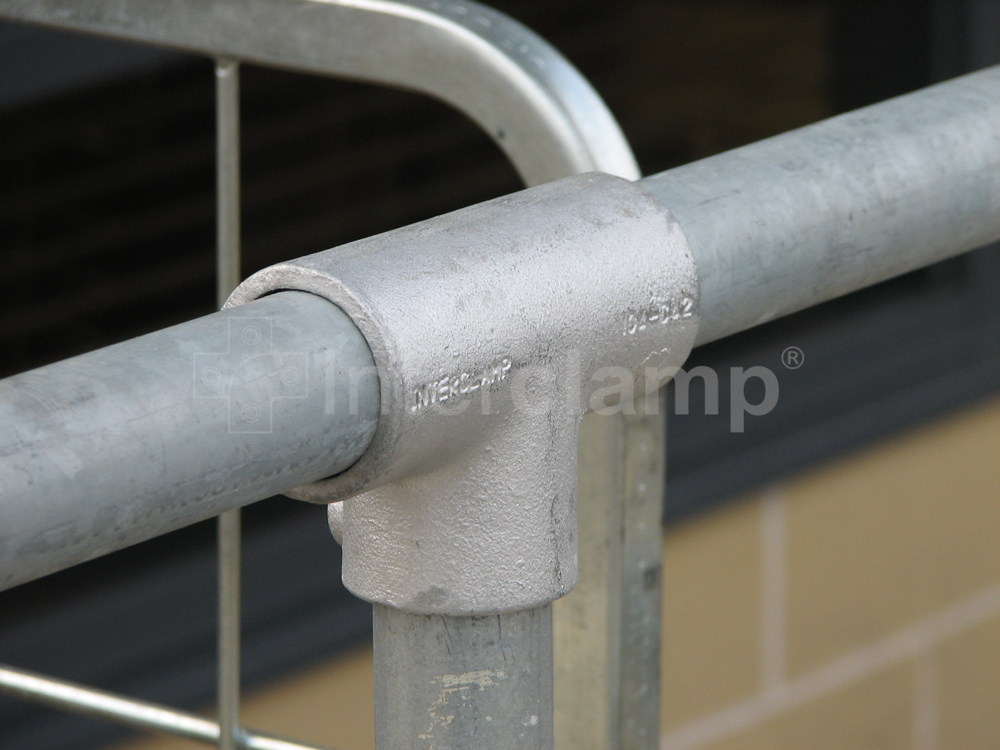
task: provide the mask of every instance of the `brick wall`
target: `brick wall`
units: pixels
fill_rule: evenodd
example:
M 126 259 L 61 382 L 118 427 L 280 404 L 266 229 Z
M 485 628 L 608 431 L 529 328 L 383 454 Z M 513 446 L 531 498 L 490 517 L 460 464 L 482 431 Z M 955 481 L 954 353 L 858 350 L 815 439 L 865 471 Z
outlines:
M 668 532 L 665 569 L 663 750 L 743 748 L 915 748 L 993 748 L 1000 743 L 1000 402 L 993 402 L 794 479 Z

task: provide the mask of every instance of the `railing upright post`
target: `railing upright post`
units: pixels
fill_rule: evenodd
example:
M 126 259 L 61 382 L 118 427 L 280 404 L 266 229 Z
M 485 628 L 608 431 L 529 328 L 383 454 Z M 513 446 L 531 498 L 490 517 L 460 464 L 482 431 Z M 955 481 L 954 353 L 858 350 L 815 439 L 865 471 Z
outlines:
M 657 408 L 649 409 L 644 398 L 636 402 L 634 414 L 589 415 L 582 421 L 579 452 L 578 501 L 580 580 L 572 593 L 554 603 L 555 705 L 555 745 L 562 750 L 653 750 L 658 744 L 660 695 L 660 624 L 665 442 L 664 391 L 650 400 Z
M 375 603 L 373 612 L 376 750 L 398 750 L 411 747 L 486 748 L 493 750 L 551 750 L 553 746 L 552 703 L 552 605 L 495 615 L 468 617 L 413 614 Z

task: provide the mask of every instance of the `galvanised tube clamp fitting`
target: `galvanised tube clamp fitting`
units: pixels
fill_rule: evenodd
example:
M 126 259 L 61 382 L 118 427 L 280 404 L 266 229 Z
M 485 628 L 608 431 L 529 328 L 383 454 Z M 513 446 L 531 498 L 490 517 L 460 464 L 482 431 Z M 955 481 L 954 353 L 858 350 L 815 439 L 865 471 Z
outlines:
M 534 188 L 257 272 L 239 287 L 228 304 L 240 304 L 278 290 L 302 290 L 325 297 L 348 313 L 369 341 L 376 363 L 382 405 L 378 426 L 368 451 L 348 471 L 289 493 L 308 501 L 331 503 L 334 532 L 342 532 L 345 586 L 362 598 L 416 614 L 481 615 L 537 607 L 570 592 L 577 580 L 575 484 L 579 422 L 600 389 L 625 377 L 642 393 L 647 376 L 661 381 L 686 360 L 698 326 L 698 287 L 695 265 L 683 234 L 669 213 L 638 184 L 594 172 Z

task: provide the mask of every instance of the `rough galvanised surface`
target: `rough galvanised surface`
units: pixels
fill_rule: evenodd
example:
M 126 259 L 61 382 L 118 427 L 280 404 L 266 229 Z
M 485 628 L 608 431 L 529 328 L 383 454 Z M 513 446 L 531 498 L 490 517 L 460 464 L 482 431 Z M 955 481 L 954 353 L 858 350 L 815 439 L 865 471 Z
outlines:
M 0 0 L 0 17 L 255 63 L 409 89 L 445 100 L 481 126 L 506 154 L 528 185 L 593 170 L 637 179 L 639 171 L 622 131 L 596 91 L 556 49 L 511 17 L 470 0 L 227 0 Z M 148 338 L 117 347 L 106 361 L 108 386 L 95 380 L 92 400 L 66 407 L 57 388 L 80 388 L 83 367 L 94 380 L 96 353 L 36 372 L 40 402 L 52 406 L 48 412 L 18 392 L 28 375 L 0 385 L 0 451 L 0 538 L 1 586 L 16 584 L 262 498 L 347 465 L 364 447 L 371 426 L 327 420 L 321 441 L 311 431 L 324 407 L 312 404 L 276 427 L 265 458 L 253 449 L 233 456 L 214 442 L 216 421 L 226 416 L 225 407 L 205 412 L 203 422 L 186 418 L 192 407 L 180 399 L 156 413 L 143 412 L 154 368 L 144 367 Z M 164 396 L 190 395 L 188 363 L 157 355 L 151 359 Z M 366 352 L 362 336 L 347 337 L 322 314 L 313 319 L 316 337 L 330 336 L 343 350 L 345 363 L 353 351 Z M 180 341 L 225 329 L 226 316 L 163 333 Z M 136 456 L 137 445 L 167 446 L 132 461 L 114 459 L 116 435 L 123 435 L 122 456 Z M 106 444 L 93 446 L 90 424 L 108 426 Z M 378 406 L 375 386 L 354 391 L 360 401 Z M 33 457 L 37 427 L 38 440 L 58 447 Z M 294 313 L 297 306 L 272 300 L 276 314 Z M 193 445 L 191 461 L 174 460 L 185 444 Z M 118 367 L 137 382 L 123 385 L 113 368 Z M 115 492 L 93 491 L 98 477 Z M 327 388 L 328 403 L 344 395 Z M 300 351 L 324 348 L 314 339 Z M 88 414 L 89 425 L 78 424 L 76 414 Z M 205 490 L 206 477 L 214 477 L 215 486 Z M 157 471 L 160 456 L 170 465 Z M 30 489 L 21 494 L 25 477 Z
M 595 390 L 638 377 L 636 393 L 643 393 L 642 375 L 684 363 L 697 331 L 698 290 L 695 269 L 683 235 L 668 213 L 636 184 L 606 175 L 590 174 L 518 193 L 395 231 L 264 270 L 244 282 L 229 303 L 236 304 L 279 289 L 299 289 L 324 296 L 346 310 L 367 338 L 378 366 L 382 405 L 378 428 L 368 452 L 344 474 L 299 489 L 295 496 L 319 502 L 343 500 L 344 583 L 361 597 L 412 612 L 475 615 L 536 607 L 569 592 L 577 578 L 575 495 L 578 426 Z
M 385 750 L 549 750 L 553 747 L 552 606 L 481 617 L 421 616 L 378 605 L 373 608 L 376 747 Z
M 0 589 L 7 588 L 281 492 L 293 485 L 344 470 L 363 453 L 374 431 L 378 412 L 377 392 L 364 393 L 351 404 L 349 391 L 327 389 L 324 382 L 346 380 L 348 371 L 373 365 L 372 355 L 356 327 L 340 309 L 313 295 L 292 292 L 274 295 L 237 310 L 224 311 L 0 381 Z
M 697 263 L 702 291 L 702 324 L 697 344 L 703 344 L 1000 239 L 1000 70 L 997 66 L 652 176 L 641 183 L 675 215 L 688 238 Z

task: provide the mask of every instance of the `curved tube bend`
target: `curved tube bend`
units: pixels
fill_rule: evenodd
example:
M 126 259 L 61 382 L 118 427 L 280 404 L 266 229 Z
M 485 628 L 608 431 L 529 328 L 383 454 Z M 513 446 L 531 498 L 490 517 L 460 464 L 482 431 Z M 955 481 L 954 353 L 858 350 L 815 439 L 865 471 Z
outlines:
M 216 0 L 195 3 L 179 0 L 0 0 L 0 17 L 175 48 L 201 54 L 236 57 L 249 62 L 416 90 L 450 103 L 482 127 L 506 153 L 529 186 L 589 171 L 601 171 L 634 180 L 641 176 L 626 139 L 603 101 L 581 74 L 547 42 L 508 16 L 475 2 L 423 0 Z

